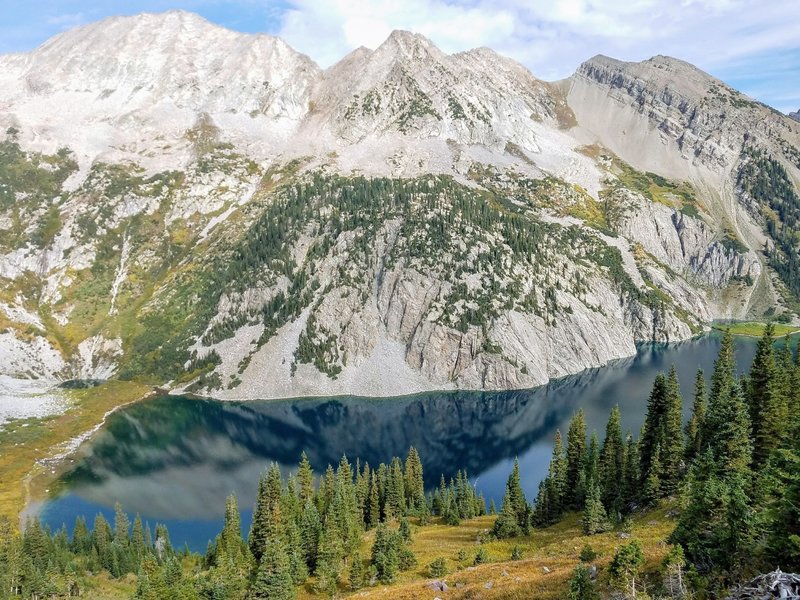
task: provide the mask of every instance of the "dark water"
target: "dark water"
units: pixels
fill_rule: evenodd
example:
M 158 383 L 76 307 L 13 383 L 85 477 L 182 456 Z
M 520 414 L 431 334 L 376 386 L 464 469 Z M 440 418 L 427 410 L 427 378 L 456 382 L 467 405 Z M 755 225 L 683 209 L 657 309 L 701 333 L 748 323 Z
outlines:
M 555 430 L 565 433 L 572 414 L 583 406 L 589 431 L 596 429 L 601 438 L 610 408 L 619 403 L 624 428 L 638 433 L 644 418 L 647 397 L 655 374 L 676 365 L 688 412 L 695 374 L 699 367 L 710 373 L 719 347 L 719 336 L 712 335 L 679 344 L 641 347 L 638 356 L 531 390 L 503 392 L 444 392 L 377 400 L 348 397 L 241 403 L 229 403 L 173 397 L 161 397 L 129 407 L 111 416 L 106 427 L 83 448 L 74 466 L 64 477 L 62 491 L 41 506 L 41 518 L 54 528 L 66 523 L 70 529 L 77 514 L 92 517 L 99 511 L 112 518 L 114 502 L 120 501 L 128 513 L 138 513 L 153 526 L 157 521 L 168 525 L 174 545 L 188 544 L 194 550 L 202 550 L 220 529 L 225 497 L 235 490 L 243 510 L 243 526 L 248 528 L 259 475 L 274 460 L 289 474 L 304 450 L 318 473 L 343 455 L 375 465 L 396 455 L 404 456 L 412 444 L 422 455 L 427 485 L 434 487 L 442 473 L 448 476 L 465 467 L 480 492 L 499 503 L 514 457 L 520 458 L 524 489 L 531 499 L 547 470 Z M 740 338 L 736 345 L 740 371 L 748 368 L 754 354 L 755 340 Z

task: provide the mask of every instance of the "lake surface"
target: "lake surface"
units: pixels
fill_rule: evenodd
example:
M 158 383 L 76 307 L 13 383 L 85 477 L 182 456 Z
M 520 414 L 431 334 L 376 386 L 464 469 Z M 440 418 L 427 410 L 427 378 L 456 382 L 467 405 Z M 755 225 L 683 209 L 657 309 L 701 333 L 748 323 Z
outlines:
M 637 433 L 643 422 L 648 395 L 655 375 L 675 365 L 680 378 L 686 414 L 690 409 L 695 372 L 702 367 L 709 376 L 719 347 L 719 335 L 713 334 L 684 343 L 641 347 L 637 356 L 530 390 L 501 392 L 440 392 L 384 399 L 345 397 L 237 403 L 164 396 L 140 403 L 111 415 L 105 428 L 83 447 L 58 487 L 60 492 L 37 507 L 44 522 L 55 528 L 65 523 L 71 529 L 77 514 L 91 520 L 98 511 L 113 519 L 113 504 L 119 500 L 129 514 L 139 513 L 152 527 L 157 522 L 167 524 L 174 545 L 202 551 L 220 530 L 226 495 L 236 491 L 243 513 L 243 529 L 248 529 L 260 473 L 274 460 L 286 475 L 294 469 L 304 450 L 318 474 L 330 463 L 335 465 L 343 454 L 374 466 L 396 455 L 404 457 L 412 444 L 419 450 L 424 464 L 426 485 L 436 487 L 441 473 L 448 477 L 465 468 L 479 491 L 499 505 L 514 458 L 520 458 L 523 486 L 530 501 L 534 498 L 539 482 L 546 474 L 556 429 L 566 432 L 570 418 L 579 407 L 585 410 L 588 431 L 596 430 L 601 440 L 611 407 L 620 405 L 623 427 Z M 755 339 L 737 338 L 737 359 L 740 371 L 748 369 L 755 351 Z

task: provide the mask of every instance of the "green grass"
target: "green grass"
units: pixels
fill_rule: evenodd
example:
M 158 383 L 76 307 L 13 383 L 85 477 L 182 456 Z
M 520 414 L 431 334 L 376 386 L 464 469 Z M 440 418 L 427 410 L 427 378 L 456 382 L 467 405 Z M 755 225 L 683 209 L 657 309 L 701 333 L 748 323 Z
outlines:
M 608 588 L 608 578 L 605 570 L 617 548 L 630 541 L 619 537 L 618 530 L 592 536 L 583 536 L 580 524 L 580 514 L 574 513 L 552 527 L 535 530 L 528 536 L 506 540 L 477 541 L 492 528 L 495 517 L 486 516 L 466 521 L 455 527 L 439 524 L 413 528 L 412 549 L 418 561 L 418 566 L 400 575 L 395 583 L 388 586 L 380 585 L 355 592 L 349 597 L 406 600 L 433 597 L 438 595 L 427 587 L 429 580 L 428 565 L 437 558 L 444 557 L 448 574 L 439 578 L 446 581 L 451 590 L 443 598 L 480 598 L 488 600 L 512 600 L 534 598 L 538 600 L 563 600 L 572 571 L 578 565 L 581 549 L 588 543 L 599 554 L 595 562 L 600 572 L 598 585 L 603 592 Z M 656 509 L 633 515 L 630 535 L 641 542 L 646 558 L 644 573 L 656 577 L 661 562 L 670 548 L 665 542 L 674 527 L 674 520 L 667 516 L 672 506 L 666 503 Z M 473 568 L 473 559 L 481 546 L 488 552 L 489 562 Z M 510 557 L 515 544 L 522 548 L 522 559 L 514 562 Z M 371 545 L 372 533 L 366 535 L 363 551 L 366 559 Z M 309 588 L 303 588 L 299 598 L 313 598 Z M 466 561 L 457 559 L 460 549 L 466 554 Z M 492 584 L 488 589 L 484 586 L 491 580 Z
M 712 326 L 715 329 L 723 331 L 730 329 L 733 335 L 756 337 L 762 337 L 766 323 L 762 322 L 735 322 L 733 323 L 717 323 Z M 800 332 L 800 327 L 778 323 L 774 323 L 775 332 L 773 337 L 777 338 Z
M 63 414 L 47 418 L 18 420 L 8 423 L 0 432 L 0 480 L 3 484 L 0 488 L 0 516 L 8 517 L 14 523 L 18 522 L 19 515 L 31 497 L 38 497 L 52 483 L 54 476 L 52 465 L 47 468 L 40 463 L 59 455 L 68 441 L 90 430 L 103 421 L 107 412 L 121 405 L 135 401 L 145 396 L 150 388 L 140 384 L 129 382 L 111 382 L 95 388 L 65 392 L 71 400 L 71 405 Z

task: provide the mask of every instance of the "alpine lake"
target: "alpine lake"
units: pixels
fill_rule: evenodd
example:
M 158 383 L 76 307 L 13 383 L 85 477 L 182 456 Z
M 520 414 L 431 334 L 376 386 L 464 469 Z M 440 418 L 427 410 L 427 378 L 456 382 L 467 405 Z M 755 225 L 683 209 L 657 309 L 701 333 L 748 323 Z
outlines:
M 66 525 L 70 532 L 77 516 L 84 515 L 89 523 L 99 511 L 113 522 L 114 505 L 118 500 L 132 517 L 136 512 L 152 527 L 161 522 L 168 527 L 173 545 L 201 552 L 221 529 L 225 498 L 234 491 L 239 498 L 245 535 L 250 523 L 259 477 L 273 461 L 279 464 L 285 476 L 294 471 L 304 450 L 318 475 L 345 456 L 375 466 L 397 455 L 404 459 L 411 445 L 421 453 L 427 488 L 434 489 L 443 474 L 447 479 L 464 469 L 477 490 L 500 507 L 506 480 L 516 456 L 520 462 L 523 486 L 529 501 L 535 497 L 539 481 L 546 475 L 556 429 L 565 435 L 570 419 L 580 407 L 585 411 L 588 433 L 596 430 L 601 441 L 610 409 L 620 406 L 623 429 L 637 435 L 645 416 L 648 396 L 655 376 L 675 365 L 683 392 L 685 419 L 690 409 L 696 370 L 702 368 L 710 376 L 722 336 L 717 331 L 686 342 L 640 346 L 637 355 L 529 390 L 494 392 L 435 392 L 388 398 L 337 397 L 271 401 L 229 402 L 173 396 L 156 397 L 121 409 L 109 417 L 106 425 L 78 450 L 48 497 L 28 507 L 53 529 Z M 740 372 L 748 369 L 755 353 L 756 338 L 736 337 L 736 356 Z

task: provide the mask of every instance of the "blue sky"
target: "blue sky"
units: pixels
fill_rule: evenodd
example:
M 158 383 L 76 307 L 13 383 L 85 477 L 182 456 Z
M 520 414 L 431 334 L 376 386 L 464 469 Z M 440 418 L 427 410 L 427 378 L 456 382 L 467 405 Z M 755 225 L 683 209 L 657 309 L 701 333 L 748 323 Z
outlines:
M 163 11 L 178 8 L 196 12 L 213 22 L 238 31 L 268 33 L 281 36 L 291 45 L 326 67 L 360 44 L 372 48 L 381 43 L 392 29 L 407 29 L 426 35 L 445 51 L 452 52 L 486 45 L 523 63 L 538 77 L 551 80 L 568 76 L 583 60 L 600 53 L 626 60 L 641 60 L 660 53 L 684 59 L 717 76 L 734 87 L 785 112 L 800 109 L 800 2 L 794 0 L 334 0 L 99 0 L 92 2 L 76 0 L 0 0 L 0 52 L 28 51 L 62 30 L 109 16 Z

